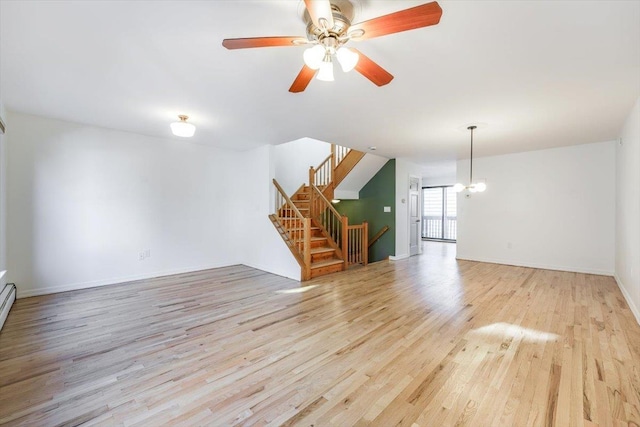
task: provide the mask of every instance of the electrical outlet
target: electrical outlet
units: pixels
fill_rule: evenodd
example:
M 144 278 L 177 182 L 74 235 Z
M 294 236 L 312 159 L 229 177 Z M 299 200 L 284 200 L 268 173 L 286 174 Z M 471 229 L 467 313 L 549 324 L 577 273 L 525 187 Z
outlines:
M 140 251 L 142 252 L 139 252 L 139 260 L 142 261 L 145 259 L 145 255 L 144 251 Z

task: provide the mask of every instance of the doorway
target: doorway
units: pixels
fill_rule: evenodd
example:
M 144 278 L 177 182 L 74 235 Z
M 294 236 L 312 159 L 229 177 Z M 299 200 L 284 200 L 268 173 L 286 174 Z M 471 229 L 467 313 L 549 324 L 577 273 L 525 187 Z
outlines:
M 435 187 L 423 187 L 422 239 L 455 242 L 457 237 L 457 198 L 452 186 L 439 186 Z

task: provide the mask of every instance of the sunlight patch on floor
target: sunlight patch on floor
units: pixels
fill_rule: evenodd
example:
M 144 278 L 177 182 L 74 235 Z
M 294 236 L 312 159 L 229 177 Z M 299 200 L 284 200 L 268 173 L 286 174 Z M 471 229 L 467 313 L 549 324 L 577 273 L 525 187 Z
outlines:
M 551 333 L 528 328 L 513 324 L 500 322 L 487 325 L 473 330 L 469 333 L 485 336 L 493 336 L 499 338 L 510 337 L 515 339 L 519 338 L 526 342 L 545 342 L 558 340 L 561 336 Z

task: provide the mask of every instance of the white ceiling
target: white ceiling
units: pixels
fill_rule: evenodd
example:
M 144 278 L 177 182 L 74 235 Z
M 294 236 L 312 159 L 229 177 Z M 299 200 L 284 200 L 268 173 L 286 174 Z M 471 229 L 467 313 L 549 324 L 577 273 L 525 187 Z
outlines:
M 377 145 L 376 154 L 388 157 L 409 157 L 421 163 L 445 161 L 468 155 L 468 134 L 463 125 L 476 121 L 489 124 L 476 135 L 475 153 L 481 156 L 616 139 L 623 120 L 640 94 L 640 1 L 439 1 L 444 13 L 440 25 L 355 43 L 356 47 L 396 76 L 389 85 L 379 88 L 354 71 L 346 75 L 337 69 L 335 83 L 312 81 L 306 91 L 296 95 L 287 91 L 302 65 L 302 47 L 226 50 L 221 46 L 222 38 L 304 34 L 299 0 L 257 1 L 1 1 L 0 6 L 0 96 L 7 109 L 151 135 L 171 137 L 168 125 L 179 114 L 189 114 L 198 131 L 192 142 L 242 150 L 262 144 L 277 144 L 306 136 L 361 149 Z M 361 1 L 356 22 L 421 4 L 426 1 Z

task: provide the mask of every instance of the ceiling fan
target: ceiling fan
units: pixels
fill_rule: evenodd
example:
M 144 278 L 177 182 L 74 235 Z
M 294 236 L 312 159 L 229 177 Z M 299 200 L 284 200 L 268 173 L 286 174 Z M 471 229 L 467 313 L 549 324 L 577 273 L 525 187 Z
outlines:
M 393 79 L 392 75 L 372 60 L 356 49 L 344 46 L 351 40 L 363 40 L 438 24 L 442 14 L 442 10 L 436 1 L 379 17 L 352 25 L 354 14 L 353 4 L 348 0 L 304 0 L 306 8 L 303 18 L 306 25 L 306 37 L 290 36 L 282 36 L 224 39 L 222 45 L 228 49 L 241 49 L 248 48 L 311 45 L 304 53 L 303 57 L 305 64 L 288 91 L 295 93 L 304 91 L 317 72 L 319 80 L 333 81 L 333 57 L 336 57 L 343 71 L 347 72 L 354 69 L 378 86 L 386 85 Z

